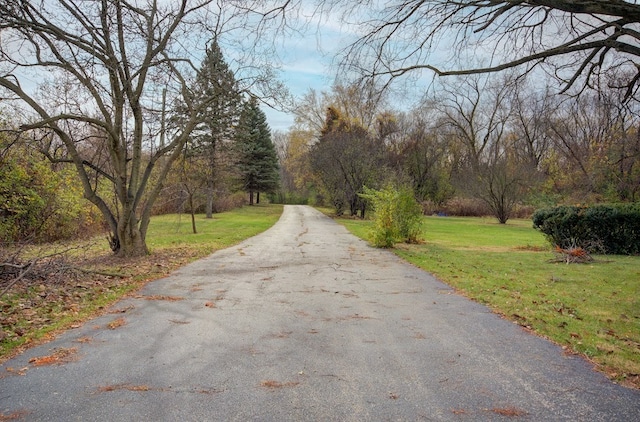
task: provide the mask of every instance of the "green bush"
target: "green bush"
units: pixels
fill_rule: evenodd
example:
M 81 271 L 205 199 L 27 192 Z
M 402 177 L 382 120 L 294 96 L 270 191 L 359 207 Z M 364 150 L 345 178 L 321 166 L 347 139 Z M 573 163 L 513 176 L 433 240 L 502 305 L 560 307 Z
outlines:
M 630 204 L 598 205 L 589 207 L 575 206 L 563 206 L 538 210 L 533 215 L 533 226 L 542 232 L 552 244 L 563 249 L 575 247 L 580 247 L 590 252 L 596 252 L 612 254 L 640 254 L 640 203 Z
M 39 218 L 46 206 L 45 200 L 40 195 L 33 183 L 33 179 L 28 169 L 22 166 L 15 159 L 7 158 L 0 161 L 0 243 L 10 243 L 15 240 L 29 237 L 33 237 L 33 233 L 40 224 Z
M 72 168 L 54 169 L 43 157 L 32 154 L 28 149 L 15 146 L 0 159 L 0 244 L 11 244 L 15 242 L 47 242 L 71 238 L 94 233 L 102 228 L 102 219 L 97 209 L 82 197 L 82 189 Z
M 404 187 L 398 188 L 388 187 L 381 190 L 370 189 L 365 187 L 365 192 L 359 196 L 371 202 L 374 214 L 374 222 L 371 234 L 371 241 L 374 246 L 386 248 L 391 247 L 396 243 L 400 241 L 411 243 L 417 242 L 421 231 L 422 209 L 419 203 L 414 198 L 412 189 Z

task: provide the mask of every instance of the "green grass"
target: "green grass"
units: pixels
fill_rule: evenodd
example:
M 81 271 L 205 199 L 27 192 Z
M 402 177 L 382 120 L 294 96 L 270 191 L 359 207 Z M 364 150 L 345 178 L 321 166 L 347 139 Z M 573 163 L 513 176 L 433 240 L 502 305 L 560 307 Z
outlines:
M 507 225 L 499 225 L 494 219 L 425 217 L 424 222 L 423 245 L 397 245 L 394 252 L 408 261 L 430 272 L 465 295 L 488 306 L 498 313 L 575 352 L 588 358 L 613 379 L 640 388 L 640 256 L 595 256 L 596 261 L 588 264 L 569 264 L 554 261 L 555 255 L 543 236 L 533 229 L 529 220 L 510 220 Z M 371 222 L 352 220 L 338 220 L 353 233 L 366 239 Z
M 200 256 L 207 255 L 213 252 L 236 244 L 245 239 L 260 233 L 272 226 L 279 218 L 283 209 L 282 205 L 256 205 L 254 206 L 247 206 L 228 212 L 214 214 L 213 219 L 208 219 L 203 215 L 196 215 L 196 225 L 197 233 L 193 234 L 190 215 L 186 214 L 178 215 L 174 214 L 154 217 L 151 221 L 147 238 L 147 244 L 151 252 L 177 248 L 186 248 L 197 252 Z
M 19 283 L 0 299 L 0 362 L 26 347 L 48 339 L 51 335 L 80 323 L 101 312 L 122 297 L 135 291 L 149 281 L 160 278 L 183 265 L 221 249 L 234 245 L 271 227 L 280 217 L 283 207 L 279 205 L 259 205 L 216 214 L 212 220 L 197 215 L 197 234 L 192 234 L 190 215 L 173 215 L 157 216 L 152 218 L 146 241 L 152 254 L 141 258 L 123 259 L 112 256 L 103 237 L 87 242 L 68 242 L 64 244 L 44 245 L 29 250 L 29 256 L 71 249 L 67 256 L 74 264 L 104 273 L 120 274 L 124 277 L 106 277 L 95 274 L 84 277 L 80 280 L 72 279 L 62 282 L 51 283 L 47 280 L 28 283 Z

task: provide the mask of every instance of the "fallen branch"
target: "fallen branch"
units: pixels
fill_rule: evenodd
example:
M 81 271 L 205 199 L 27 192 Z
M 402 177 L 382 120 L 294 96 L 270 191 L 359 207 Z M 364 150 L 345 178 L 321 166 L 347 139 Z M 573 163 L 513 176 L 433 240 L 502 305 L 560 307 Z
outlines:
M 22 266 L 14 265 L 15 264 L 6 263 L 0 264 L 3 266 L 9 266 L 14 267 L 21 268 L 21 271 L 18 276 L 13 279 L 2 291 L 0 294 L 0 298 L 13 286 L 19 281 L 33 268 L 36 261 L 33 261 L 29 263 Z
M 109 277 L 125 278 L 129 275 L 122 273 L 86 268 L 75 265 L 69 257 L 69 252 L 83 248 L 80 245 L 51 252 L 42 252 L 33 258 L 25 258 L 24 248 L 20 248 L 11 252 L 7 250 L 0 249 L 0 298 L 19 282 L 35 283 L 45 281 L 49 284 L 65 284 L 71 279 L 77 279 L 80 274 L 92 274 Z
M 588 251 L 581 247 L 577 247 L 563 248 L 556 246 L 555 251 L 557 258 L 557 262 L 564 262 L 568 264 L 573 263 L 588 263 L 594 261 L 593 257 L 590 255 Z

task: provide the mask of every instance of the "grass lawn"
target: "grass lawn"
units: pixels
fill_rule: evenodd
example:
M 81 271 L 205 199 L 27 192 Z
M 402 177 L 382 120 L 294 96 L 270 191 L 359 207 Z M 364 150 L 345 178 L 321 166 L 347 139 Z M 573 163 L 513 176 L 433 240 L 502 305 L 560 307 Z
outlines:
M 26 347 L 44 341 L 57 332 L 74 326 L 104 311 L 106 307 L 143 286 L 146 282 L 163 277 L 181 266 L 219 250 L 236 244 L 269 228 L 279 219 L 283 207 L 279 205 L 256 205 L 214 215 L 214 219 L 207 219 L 202 215 L 196 216 L 197 235 L 192 233 L 190 215 L 169 215 L 152 217 L 147 237 L 147 244 L 151 252 L 149 256 L 133 259 L 116 258 L 111 254 L 104 236 L 89 241 L 40 246 L 29 251 L 28 255 L 35 256 L 65 250 L 63 263 L 55 265 L 72 265 L 91 271 L 66 273 L 64 277 L 22 280 L 0 298 L 0 362 Z M 5 289 L 0 282 L 0 291 Z
M 155 252 L 176 249 L 187 249 L 203 257 L 217 250 L 232 246 L 247 238 L 263 232 L 274 224 L 279 218 L 283 209 L 282 205 L 256 205 L 246 206 L 229 212 L 214 214 L 214 218 L 208 219 L 203 215 L 196 215 L 196 222 L 197 234 L 193 234 L 190 215 L 186 214 L 178 215 L 174 214 L 154 217 L 150 224 L 147 244 L 153 254 Z
M 542 234 L 534 230 L 530 220 L 511 220 L 505 225 L 498 224 L 495 219 L 443 217 L 425 217 L 424 222 L 423 244 L 415 245 L 398 244 L 393 251 L 406 260 L 430 272 L 465 295 L 488 306 L 497 313 L 557 343 L 567 350 L 583 355 L 613 379 L 623 384 L 640 388 L 640 256 L 595 256 L 595 262 L 587 264 L 568 264 L 554 261 L 555 256 Z M 339 219 L 351 232 L 366 239 L 371 223 L 367 221 Z

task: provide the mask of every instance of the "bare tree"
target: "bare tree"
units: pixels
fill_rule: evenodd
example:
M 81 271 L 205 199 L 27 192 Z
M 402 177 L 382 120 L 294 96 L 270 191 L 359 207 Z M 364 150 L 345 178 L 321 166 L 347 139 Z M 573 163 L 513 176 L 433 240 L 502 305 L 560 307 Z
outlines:
M 614 92 L 601 89 L 599 93 L 568 99 L 562 103 L 547 126 L 548 131 L 558 157 L 557 172 L 551 175 L 558 184 L 581 199 L 590 198 L 601 200 L 634 200 L 638 191 L 638 161 L 640 150 L 640 141 L 638 137 L 639 111 L 636 103 L 623 103 L 618 95 Z
M 500 144 L 505 134 L 510 113 L 506 104 L 511 91 L 510 82 L 506 79 L 495 79 L 484 77 L 475 76 L 471 78 L 459 78 L 445 82 L 441 86 L 436 97 L 432 100 L 441 113 L 441 123 L 454 133 L 461 144 L 465 153 L 465 159 L 472 168 L 477 168 L 479 164 L 491 154 L 491 148 L 496 144 Z
M 277 23 L 285 7 L 272 7 L 271 2 L 264 2 L 261 9 L 252 1 L 181 0 L 172 2 L 153 0 L 132 1 L 110 0 L 77 3 L 65 1 L 27 2 L 19 0 L 6 0 L 0 3 L 0 86 L 31 121 L 21 129 L 40 134 L 51 160 L 73 163 L 82 183 L 85 197 L 99 208 L 111 230 L 111 247 L 120 257 L 147 254 L 146 237 L 152 207 L 172 164 L 178 157 L 202 110 L 210 99 L 194 95 L 190 90 L 193 74 L 197 71 L 190 60 L 203 51 L 205 42 L 224 27 L 244 32 L 244 41 L 262 35 L 269 25 Z M 175 104 L 179 101 L 186 105 L 187 117 L 176 127 L 165 129 L 162 124 L 163 104 Z M 81 152 L 87 133 L 98 134 L 97 140 L 108 154 L 108 162 L 94 162 Z M 113 205 L 91 179 L 91 174 L 96 174 L 113 186 L 116 200 Z M 36 90 L 30 78 L 48 81 L 48 90 Z M 264 74 L 254 78 L 257 88 L 265 84 Z
M 500 224 L 505 224 L 512 215 L 515 208 L 524 198 L 529 188 L 529 183 L 531 179 L 531 170 L 525 163 L 519 162 L 517 158 L 510 155 L 507 149 L 493 147 L 496 151 L 489 160 L 480 164 L 479 168 L 475 173 L 475 177 L 470 186 L 474 196 L 484 202 L 490 209 Z
M 513 142 L 517 140 L 509 130 L 508 125 L 512 116 L 511 95 L 513 84 L 510 80 L 476 76 L 462 80 L 455 84 L 445 83 L 438 106 L 442 112 L 441 124 L 453 134 L 463 150 L 455 170 L 455 183 L 461 192 L 465 192 L 484 202 L 491 210 L 500 223 L 504 224 L 510 217 L 516 205 L 524 199 L 528 186 L 533 179 L 534 173 L 528 156 L 519 156 Z
M 386 99 L 384 90 L 374 83 L 367 83 L 362 85 L 352 84 L 346 85 L 334 84 L 330 91 L 319 93 L 312 89 L 299 101 L 294 111 L 296 118 L 296 123 L 303 128 L 320 133 L 325 125 L 326 111 L 328 107 L 332 107 L 340 112 L 342 118 L 354 123 L 368 130 L 375 130 L 374 126 L 378 122 L 379 114 L 385 103 Z
M 552 140 L 549 131 L 550 123 L 558 107 L 558 98 L 550 93 L 549 88 L 535 89 L 530 85 L 523 83 L 517 83 L 510 99 L 511 109 L 511 119 L 509 123 L 509 128 L 514 139 L 512 145 L 516 153 L 523 162 L 529 163 L 527 167 L 535 171 L 542 171 L 543 161 L 550 156 L 552 148 Z
M 297 126 L 306 130 L 319 134 L 323 129 L 325 122 L 327 108 L 331 105 L 331 101 L 327 93 L 318 93 L 315 89 L 310 89 L 302 98 L 298 100 L 294 111 L 295 115 L 295 121 Z
M 398 116 L 398 123 L 400 134 L 393 142 L 388 144 L 391 165 L 402 179 L 407 179 L 413 189 L 414 195 L 419 201 L 429 200 L 438 207 L 443 205 L 453 195 L 454 190 L 450 183 L 450 174 L 451 170 L 448 155 L 451 151 L 449 143 L 451 137 L 438 128 L 432 112 L 429 107 L 422 107 L 407 114 Z
M 559 78 L 567 91 L 575 85 L 581 89 L 587 86 L 603 72 L 622 68 L 630 70 L 626 79 L 620 81 L 618 87 L 624 89 L 626 99 L 634 94 L 640 85 L 640 69 L 637 65 L 640 54 L 640 4 L 636 1 L 610 0 L 396 0 L 382 3 L 371 0 L 354 2 L 339 2 L 346 9 L 345 22 L 353 22 L 352 16 L 368 15 L 355 25 L 362 36 L 344 51 L 344 64 L 352 71 L 356 71 L 367 77 L 385 77 L 389 80 L 410 73 L 415 74 L 427 70 L 439 75 L 463 75 L 495 72 L 518 67 L 523 74 L 540 65 L 548 66 L 550 73 Z M 472 58 L 485 60 L 483 64 L 469 65 Z
M 325 126 L 318 141 L 311 149 L 310 154 L 311 169 L 319 180 L 329 199 L 339 215 L 347 205 L 353 217 L 359 213 L 363 219 L 366 211 L 366 203 L 360 196 L 364 191 L 364 186 L 378 188 L 385 175 L 384 149 L 379 139 L 373 136 L 364 128 L 357 123 L 344 119 L 336 109 L 328 108 Z

